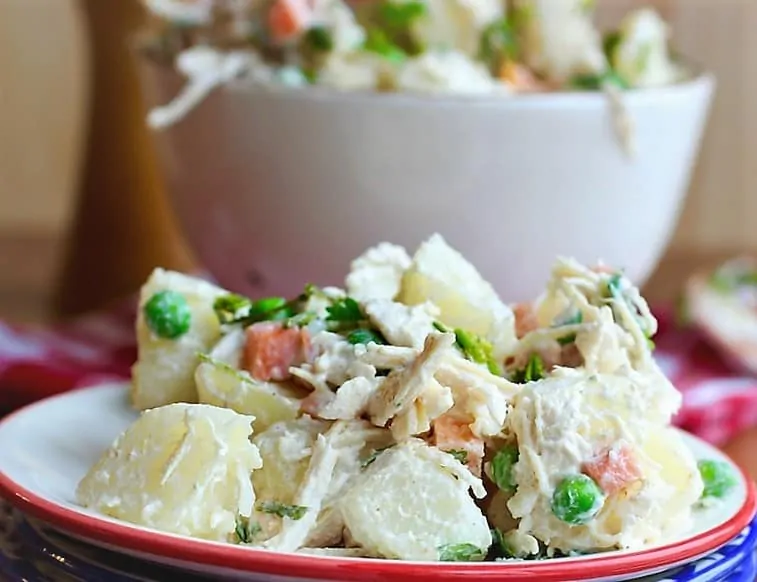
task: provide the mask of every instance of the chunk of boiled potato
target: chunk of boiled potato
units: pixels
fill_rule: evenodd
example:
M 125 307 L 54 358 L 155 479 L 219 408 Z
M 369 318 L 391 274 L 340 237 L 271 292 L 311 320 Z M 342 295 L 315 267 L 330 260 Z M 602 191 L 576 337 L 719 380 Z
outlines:
M 340 504 L 346 527 L 352 540 L 372 554 L 394 559 L 437 561 L 441 548 L 448 545 L 471 544 L 485 553 L 491 544 L 491 535 L 486 519 L 468 492 L 468 485 L 444 468 L 430 455 L 424 455 L 423 449 L 429 447 L 420 441 L 410 440 L 384 451 L 365 469 L 344 494 Z
M 479 0 L 475 3 L 468 0 L 447 0 L 440 2 L 433 0 L 424 0 L 425 14 L 413 22 L 412 29 L 413 36 L 423 45 L 434 48 L 447 47 L 455 49 L 470 57 L 476 58 L 480 50 L 482 32 L 488 25 L 503 17 L 506 3 L 501 0 Z M 414 0 L 402 0 L 406 3 Z
M 436 305 L 441 311 L 439 320 L 447 326 L 461 328 L 483 337 L 492 343 L 495 355 L 500 358 L 510 351 L 515 343 L 515 320 L 512 310 L 502 302 L 492 287 L 460 253 L 448 245 L 441 235 L 435 234 L 422 244 L 415 253 L 412 264 L 404 275 L 398 300 L 408 305 L 417 305 L 428 301 Z
M 265 500 L 274 500 L 287 504 L 291 504 L 307 470 L 317 436 L 326 432 L 331 423 L 314 419 L 307 415 L 294 420 L 278 422 L 254 437 L 253 441 L 260 453 L 263 465 L 261 469 L 253 473 L 252 479 L 257 498 Z
M 261 467 L 261 459 L 256 446 L 250 442 L 253 418 L 229 410 L 206 405 L 179 403 L 145 411 L 108 449 L 80 482 L 76 492 L 78 503 L 115 518 L 167 532 L 218 541 L 228 541 L 234 533 L 237 517 L 252 515 L 255 496 L 250 477 L 253 471 Z
M 300 413 L 300 393 L 293 388 L 285 385 L 255 380 L 245 371 L 239 369 L 245 338 L 244 330 L 234 329 L 220 340 L 208 356 L 196 369 L 195 378 L 199 402 L 232 409 L 237 412 L 254 416 L 254 426 L 256 433 L 260 433 L 276 422 L 295 419 Z
M 132 369 L 131 399 L 134 407 L 143 410 L 177 402 L 197 403 L 198 398 L 194 375 L 198 362 L 197 353 L 207 351 L 219 339 L 221 332 L 220 325 L 213 309 L 214 299 L 228 292 L 203 280 L 163 269 L 155 269 L 140 291 L 139 310 L 136 323 L 138 358 Z M 191 310 L 191 324 L 188 332 L 176 339 L 167 339 L 156 336 L 147 326 L 142 309 L 146 302 L 156 293 L 165 290 L 175 291 L 183 295 Z

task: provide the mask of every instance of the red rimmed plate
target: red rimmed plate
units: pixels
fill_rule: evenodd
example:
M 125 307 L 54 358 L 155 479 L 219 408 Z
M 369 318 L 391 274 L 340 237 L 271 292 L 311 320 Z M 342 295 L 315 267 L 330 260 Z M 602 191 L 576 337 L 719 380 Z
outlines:
M 283 580 L 374 581 L 392 579 L 423 581 L 459 579 L 511 581 L 533 576 L 544 582 L 569 582 L 573 580 L 618 581 L 655 573 L 689 561 L 713 551 L 738 535 L 754 516 L 757 504 L 754 486 L 743 473 L 738 486 L 724 502 L 697 513 L 695 526 L 689 534 L 668 544 L 637 551 L 626 551 L 534 562 L 517 561 L 494 563 L 424 563 L 342 558 L 280 553 L 181 537 L 135 526 L 92 513 L 76 504 L 74 494 L 77 483 L 101 453 L 137 416 L 129 407 L 124 384 L 110 384 L 63 394 L 32 405 L 13 414 L 0 423 L 0 494 L 25 512 L 87 542 L 130 555 L 220 577 L 250 580 Z M 685 433 L 685 440 L 697 457 L 729 461 L 719 450 Z

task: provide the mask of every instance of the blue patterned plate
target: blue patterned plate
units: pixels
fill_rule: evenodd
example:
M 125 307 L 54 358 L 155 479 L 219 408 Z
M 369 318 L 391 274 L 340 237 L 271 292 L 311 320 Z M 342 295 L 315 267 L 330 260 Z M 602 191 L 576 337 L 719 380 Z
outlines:
M 19 582 L 23 580 L 42 582 L 140 582 L 181 578 L 182 582 L 204 582 L 215 579 L 177 570 L 92 546 L 70 538 L 41 522 L 27 517 L 0 500 L 0 582 Z M 679 567 L 669 572 L 639 579 L 638 582 L 754 582 L 757 578 L 757 519 L 733 540 L 717 551 L 691 564 Z

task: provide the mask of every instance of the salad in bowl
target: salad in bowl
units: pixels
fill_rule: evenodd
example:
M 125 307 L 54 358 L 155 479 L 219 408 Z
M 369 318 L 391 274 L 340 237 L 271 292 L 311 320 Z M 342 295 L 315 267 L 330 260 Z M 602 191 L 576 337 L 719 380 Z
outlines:
M 158 531 L 274 551 L 431 562 L 542 559 L 623 549 L 637 549 L 671 541 L 687 531 L 698 509 L 725 496 L 737 481 L 726 463 L 697 459 L 670 423 L 682 399 L 651 357 L 656 323 L 641 295 L 622 273 L 601 265 L 590 268 L 570 259 L 557 259 L 544 292 L 531 302 L 507 306 L 467 260 L 439 235 L 432 235 L 411 255 L 401 246 L 382 242 L 355 259 L 342 287 L 305 286 L 297 297 L 244 298 L 203 280 L 157 268 L 144 285 L 136 324 L 139 352 L 131 385 L 131 403 L 142 414 L 100 457 L 78 484 L 77 501 L 86 508 Z
M 214 86 L 240 77 L 264 86 L 308 87 L 319 86 L 344 91 L 373 91 L 429 94 L 509 96 L 524 93 L 572 90 L 604 90 L 612 94 L 624 89 L 665 86 L 692 78 L 691 73 L 670 53 L 668 26 L 652 8 L 642 8 L 628 14 L 615 30 L 602 34 L 594 24 L 595 0 L 365 0 L 351 3 L 344 0 L 143 0 L 151 16 L 147 36 L 148 51 L 159 60 L 176 63 L 178 70 L 190 80 L 186 89 L 170 106 L 153 111 L 149 121 L 156 127 L 169 125 L 181 117 Z

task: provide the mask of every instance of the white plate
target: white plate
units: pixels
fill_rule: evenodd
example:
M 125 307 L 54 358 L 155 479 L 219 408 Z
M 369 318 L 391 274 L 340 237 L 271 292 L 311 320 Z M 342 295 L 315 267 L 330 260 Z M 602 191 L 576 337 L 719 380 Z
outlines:
M 75 504 L 75 490 L 78 482 L 111 442 L 136 419 L 137 415 L 128 404 L 126 387 L 122 384 L 111 384 L 62 394 L 25 408 L 0 422 L 0 494 L 23 510 L 85 541 L 131 555 L 204 573 L 255 580 L 364 580 L 400 577 L 404 580 L 433 580 L 470 577 L 480 580 L 518 580 L 528 575 L 536 575 L 540 580 L 566 582 L 573 579 L 620 580 L 661 571 L 709 553 L 735 537 L 749 524 L 755 513 L 755 493 L 753 484 L 743 475 L 735 489 L 723 502 L 698 512 L 693 530 L 673 543 L 640 551 L 611 552 L 589 556 L 542 561 L 486 563 L 417 563 L 381 560 L 330 558 L 297 554 L 284 554 L 166 534 L 111 519 L 87 510 Z M 690 435 L 681 433 L 696 457 L 730 461 L 717 449 Z

